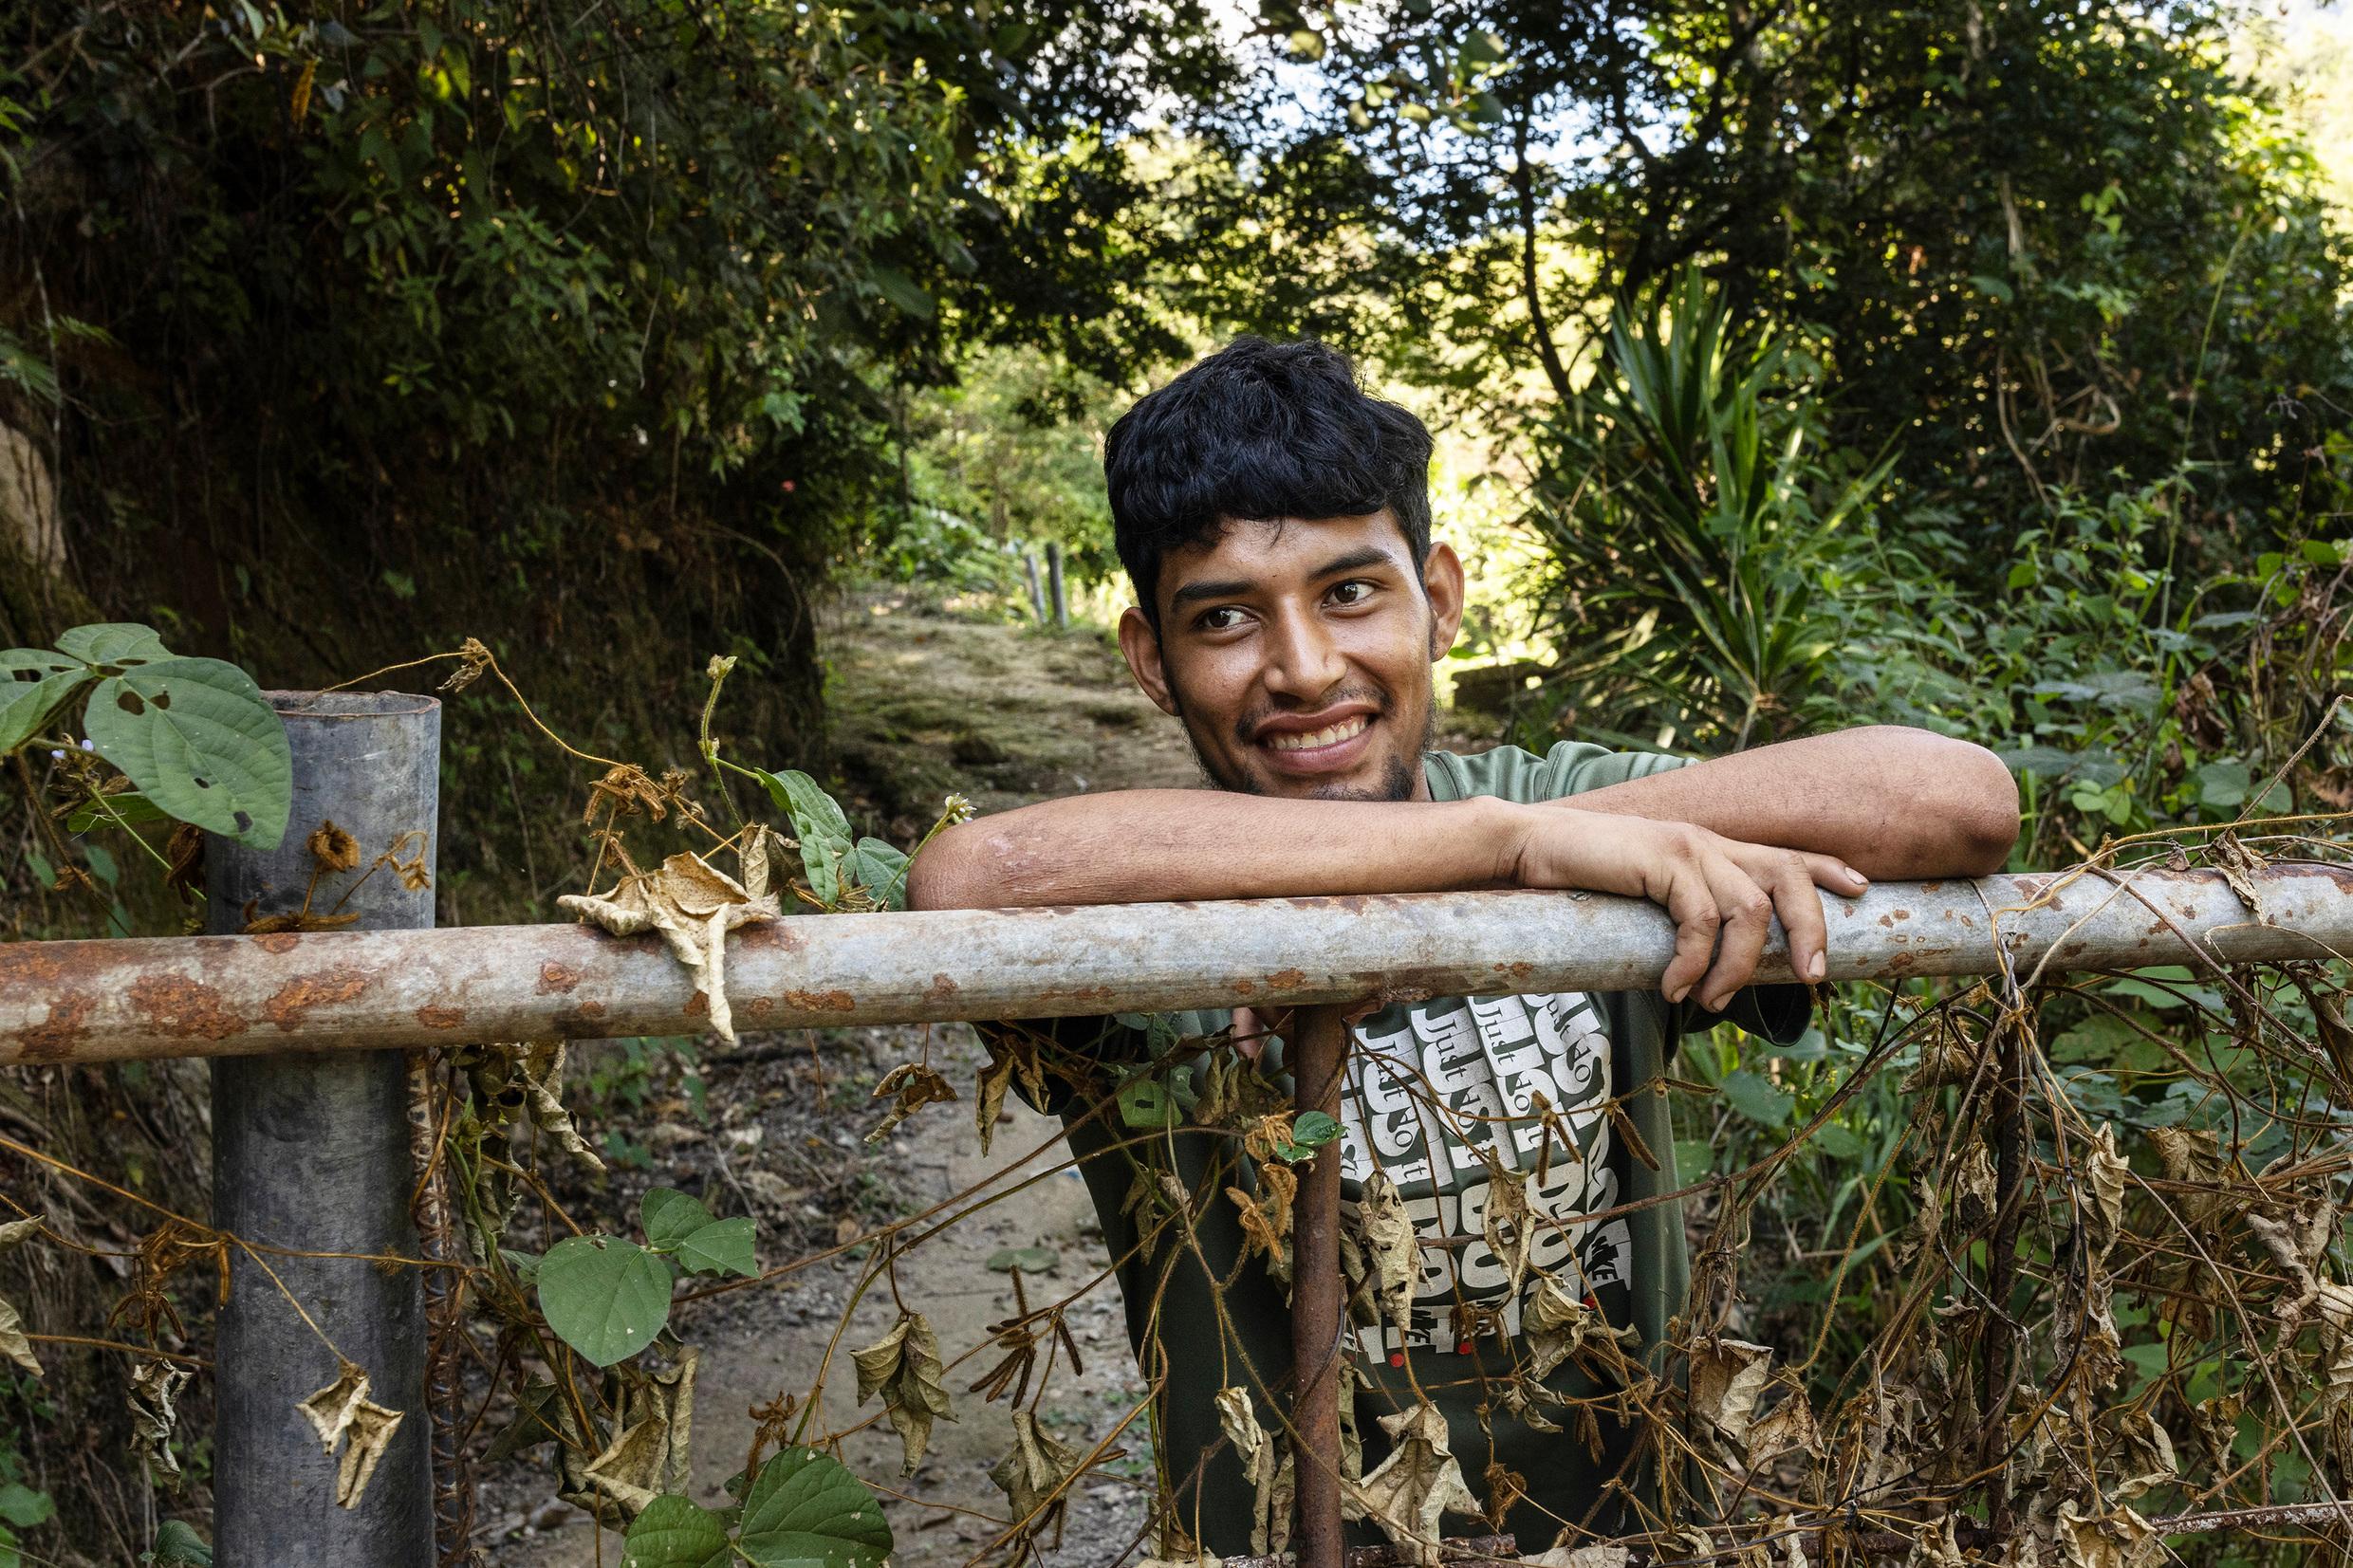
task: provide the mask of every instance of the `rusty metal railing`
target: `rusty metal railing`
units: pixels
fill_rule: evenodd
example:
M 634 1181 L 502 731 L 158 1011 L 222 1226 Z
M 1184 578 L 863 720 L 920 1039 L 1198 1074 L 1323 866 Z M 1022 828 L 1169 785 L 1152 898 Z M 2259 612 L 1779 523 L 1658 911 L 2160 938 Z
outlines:
M 1306 1005 L 1295 1071 L 1300 1108 L 1335 1110 L 1347 1037 L 1341 1009 L 1363 999 L 1655 987 L 1673 952 L 1674 930 L 1662 911 L 1637 900 L 1571 893 L 1504 892 L 846 915 L 780 920 L 745 928 L 729 942 L 727 988 L 738 1024 L 754 1028 L 1043 1017 L 1233 1005 Z M 0 1063 L 90 1062 L 162 1057 L 380 1049 L 489 1040 L 590 1038 L 699 1031 L 709 1002 L 652 936 L 619 940 L 579 925 L 33 943 L 0 948 Z M 2155 870 L 1883 884 L 1854 900 L 1827 897 L 1830 979 L 2108 970 L 2334 957 L 2353 951 L 2353 870 L 2318 864 L 2275 866 L 2239 878 L 2253 907 L 2218 874 Z M 1296 1241 L 1294 1418 L 1305 1451 L 1298 1472 L 1303 1568 L 1339 1568 L 1339 1153 L 1327 1145 L 1303 1181 Z M 1777 932 L 1757 978 L 1792 979 Z

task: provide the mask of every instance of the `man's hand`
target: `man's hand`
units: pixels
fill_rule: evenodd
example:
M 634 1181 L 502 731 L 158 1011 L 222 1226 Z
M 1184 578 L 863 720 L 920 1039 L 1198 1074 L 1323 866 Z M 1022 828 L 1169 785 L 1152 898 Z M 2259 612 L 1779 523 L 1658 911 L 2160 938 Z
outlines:
M 1524 813 L 1522 831 L 1504 872 L 1509 881 L 1527 887 L 1593 890 L 1644 897 L 1663 906 L 1677 925 L 1677 951 L 1660 986 L 1669 1002 L 1679 1002 L 1696 987 L 1702 1007 L 1720 1011 L 1753 972 L 1767 940 L 1771 916 L 1777 913 L 1788 934 L 1792 965 L 1800 976 L 1818 981 L 1826 970 L 1826 931 L 1817 888 L 1846 896 L 1860 895 L 1869 884 L 1864 876 L 1834 857 L 1732 840 L 1693 824 L 1577 810 L 1556 804 Z

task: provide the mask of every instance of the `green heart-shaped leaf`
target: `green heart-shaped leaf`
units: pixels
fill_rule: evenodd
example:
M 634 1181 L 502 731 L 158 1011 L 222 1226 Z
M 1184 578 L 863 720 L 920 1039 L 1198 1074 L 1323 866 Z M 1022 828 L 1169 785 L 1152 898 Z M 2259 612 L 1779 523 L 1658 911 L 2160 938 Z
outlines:
M 629 1242 L 608 1238 L 573 1237 L 558 1243 L 542 1260 L 537 1283 L 540 1305 L 551 1330 L 582 1356 L 602 1368 L 621 1361 L 649 1344 L 666 1324 L 670 1309 L 673 1275 L 658 1258 Z
M 786 1448 L 762 1466 L 746 1497 L 737 1547 L 758 1568 L 878 1568 L 893 1548 L 894 1537 L 876 1499 L 842 1464 L 826 1455 L 806 1448 Z
M 730 1559 L 730 1544 L 720 1517 L 679 1495 L 661 1495 L 647 1504 L 627 1533 L 622 1568 L 724 1568 Z

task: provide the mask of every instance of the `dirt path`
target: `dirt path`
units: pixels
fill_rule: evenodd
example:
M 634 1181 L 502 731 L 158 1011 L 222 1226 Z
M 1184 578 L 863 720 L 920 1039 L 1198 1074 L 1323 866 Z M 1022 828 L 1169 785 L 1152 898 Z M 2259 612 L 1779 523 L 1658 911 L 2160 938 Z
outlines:
M 1106 1264 L 1084 1183 L 1060 1164 L 1059 1127 L 1010 1098 L 989 1153 L 982 1153 L 968 1097 L 982 1054 L 969 1028 L 824 1030 L 813 1056 L 783 1037 L 748 1038 L 738 1061 L 707 1056 L 709 1126 L 657 1120 L 645 1137 L 651 1170 L 620 1174 L 593 1201 L 612 1225 L 656 1182 L 712 1191 L 722 1210 L 762 1217 L 762 1262 L 771 1265 L 989 1182 L 1000 1200 L 913 1248 L 898 1266 L 898 1296 L 931 1319 L 949 1359 L 957 1421 L 936 1427 L 926 1463 L 901 1484 L 898 1438 L 885 1427 L 848 1438 L 845 1459 L 868 1482 L 905 1487 L 906 1500 L 887 1499 L 900 1568 L 944 1568 L 968 1561 L 996 1539 L 1007 1510 L 987 1471 L 1013 1447 L 1009 1406 L 966 1391 L 1000 1360 L 988 1326 L 1014 1313 L 1013 1276 L 988 1266 L 1007 1251 L 1033 1249 L 1024 1280 L 1031 1306 L 1073 1293 Z M 905 600 L 853 600 L 829 620 L 827 690 L 848 781 L 906 841 L 927 825 L 946 792 L 960 788 L 985 813 L 1052 795 L 1142 785 L 1196 785 L 1199 777 L 1176 728 L 1133 689 L 1115 649 L 1092 631 L 1054 635 L 925 610 Z M 741 1468 L 754 1425 L 749 1410 L 787 1393 L 806 1397 L 864 1264 L 845 1257 L 711 1302 L 681 1320 L 703 1353 L 697 1389 L 693 1495 L 716 1507 L 724 1480 Z M 1040 1413 L 1048 1431 L 1084 1452 L 1129 1422 L 1114 1445 L 1129 1451 L 1075 1489 L 1062 1549 L 1047 1560 L 1071 1568 L 1114 1561 L 1144 1523 L 1150 1444 L 1114 1284 L 1102 1281 L 1068 1315 L 1084 1370 L 1074 1377 L 1061 1356 Z M 580 1510 L 549 1502 L 545 1471 L 513 1465 L 483 1482 L 484 1539 L 501 1568 L 572 1568 L 623 1560 L 620 1535 L 595 1532 Z M 880 1074 L 926 1051 L 966 1100 L 926 1108 L 876 1149 L 862 1141 L 878 1117 L 866 1096 Z M 861 1420 L 847 1351 L 881 1337 L 898 1312 L 880 1285 L 853 1309 L 825 1379 L 821 1427 L 840 1430 Z

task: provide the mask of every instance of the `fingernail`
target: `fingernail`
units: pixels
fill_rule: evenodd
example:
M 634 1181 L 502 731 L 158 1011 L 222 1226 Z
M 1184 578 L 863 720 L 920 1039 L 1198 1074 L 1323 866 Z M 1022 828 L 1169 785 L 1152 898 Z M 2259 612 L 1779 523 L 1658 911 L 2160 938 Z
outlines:
M 1691 989 L 1691 985 L 1687 984 L 1669 993 L 1667 999 L 1671 1004 L 1681 1004 L 1688 995 Z
M 1849 876 L 1858 882 L 1867 884 L 1870 878 L 1849 865 L 1846 869 Z
M 1815 981 L 1823 979 L 1826 971 L 1825 956 L 1818 951 L 1810 959 L 1807 970 L 1808 978 Z

